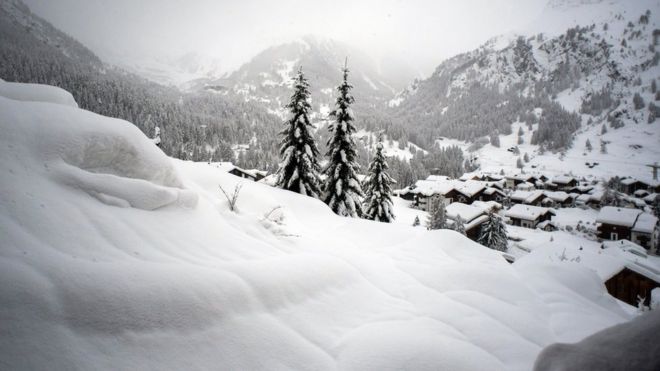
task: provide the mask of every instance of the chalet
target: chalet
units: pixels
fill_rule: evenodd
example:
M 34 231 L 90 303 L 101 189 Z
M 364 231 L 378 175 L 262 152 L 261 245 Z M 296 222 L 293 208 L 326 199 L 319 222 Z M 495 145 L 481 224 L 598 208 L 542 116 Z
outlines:
M 620 180 L 620 191 L 630 195 L 634 194 L 637 190 L 647 190 L 650 188 L 650 184 L 633 178 L 625 178 Z
M 544 221 L 551 220 L 554 213 L 551 209 L 542 207 L 520 204 L 516 204 L 504 213 L 511 221 L 511 225 L 532 228 L 536 228 L 538 224 Z
M 461 181 L 469 181 L 467 180 L 479 181 L 483 180 L 482 177 L 476 174 L 471 174 L 465 173 L 467 174 L 463 174 L 459 179 Z
M 550 232 L 551 231 L 556 231 L 558 230 L 558 226 L 553 222 L 550 220 L 546 220 L 537 224 L 537 228 L 546 231 Z
M 578 186 L 579 184 L 578 180 L 576 178 L 569 176 L 558 176 L 553 178 L 552 179 L 552 184 L 556 185 L 556 189 L 565 191 L 569 191 L 573 188 Z
M 644 189 L 639 189 L 633 193 L 634 196 L 638 198 L 643 198 L 650 194 L 650 193 L 648 190 Z
M 648 205 L 652 205 L 659 200 L 660 200 L 660 194 L 656 193 L 651 193 L 643 198 L 643 199 Z
M 535 185 L 531 183 L 527 182 L 524 182 L 517 184 L 515 187 L 516 190 L 529 191 L 531 191 L 535 189 Z
M 658 219 L 654 216 L 637 209 L 606 206 L 601 209 L 596 220 L 598 233 L 599 238 L 607 240 L 630 240 L 642 246 L 647 249 L 655 249 L 657 245 L 658 233 Z
M 512 176 L 507 176 L 505 179 L 505 185 L 507 188 L 514 189 L 518 184 L 523 183 L 525 182 L 534 184 L 535 183 L 537 179 L 533 175 L 525 174 L 516 174 Z
M 231 174 L 242 178 L 249 179 L 256 182 L 264 178 L 267 174 L 267 172 L 254 169 L 248 170 L 243 169 L 238 167 L 234 167 L 228 171 Z
M 545 198 L 542 202 L 543 206 L 556 207 L 570 207 L 573 203 L 575 201 L 574 197 L 567 193 L 562 191 L 545 191 L 544 194 Z
M 540 205 L 544 197 L 544 192 L 539 190 L 535 191 L 516 191 L 512 193 L 509 197 L 512 203 L 517 204 L 536 205 Z
M 477 181 L 473 181 L 469 180 L 464 182 L 454 182 L 454 188 L 457 192 L 457 196 L 456 200 L 463 203 L 470 204 L 476 200 L 481 200 L 483 192 L 485 191 L 486 187 L 483 182 Z
M 603 258 L 609 258 L 618 263 L 618 265 L 608 262 L 611 267 L 609 274 L 606 276 L 605 285 L 609 293 L 616 298 L 633 306 L 637 306 L 640 298 L 644 300 L 644 304 L 649 306 L 651 297 L 651 291 L 660 286 L 660 257 L 648 255 L 644 248 L 628 240 L 621 240 L 617 241 L 604 241 L 600 248 L 604 251 Z
M 472 205 L 468 205 L 460 202 L 456 202 L 446 206 L 446 214 L 448 219 L 453 222 L 460 216 L 464 223 L 465 227 L 466 236 L 473 240 L 477 240 L 481 231 L 481 227 L 488 219 L 487 211 L 484 208 Z
M 572 188 L 566 191 L 570 193 L 587 194 L 593 191 L 594 189 L 594 187 L 589 185 L 579 185 L 577 186 Z
M 504 181 L 504 176 L 501 175 L 487 174 L 484 178 L 485 181 L 493 182 L 497 182 Z
M 499 212 L 503 208 L 502 204 L 494 201 L 474 201 L 471 206 L 475 206 L 481 208 L 486 212 L 495 212 L 495 213 Z
M 399 190 L 394 193 L 405 199 L 414 201 L 414 206 L 423 210 L 427 211 L 432 197 L 443 196 L 447 205 L 455 202 L 460 202 L 469 204 L 476 200 L 481 200 L 486 187 L 484 182 L 468 180 L 469 181 L 461 181 L 441 176 L 435 176 L 431 175 L 425 180 L 418 181 L 412 186 Z
M 506 194 L 502 191 L 496 188 L 492 187 L 488 187 L 484 189 L 484 190 L 481 197 L 483 201 L 494 201 L 500 203 L 502 203 L 506 198 Z

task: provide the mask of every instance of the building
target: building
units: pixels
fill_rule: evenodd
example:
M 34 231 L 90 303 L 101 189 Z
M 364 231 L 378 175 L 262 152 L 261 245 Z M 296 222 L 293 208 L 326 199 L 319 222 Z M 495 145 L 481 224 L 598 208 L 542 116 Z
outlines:
M 456 202 L 446 206 L 446 214 L 448 219 L 453 222 L 460 216 L 464 223 L 466 235 L 469 238 L 476 241 L 481 233 L 481 227 L 488 219 L 487 211 L 482 207 Z
M 573 188 L 578 186 L 579 184 L 578 180 L 576 178 L 569 176 L 559 176 L 552 178 L 551 183 L 555 185 L 556 185 L 556 189 L 564 191 L 569 191 Z
M 538 190 L 534 191 L 516 191 L 512 193 L 509 197 L 510 201 L 515 204 L 522 204 L 539 206 L 545 197 L 543 191 Z
M 548 208 L 529 205 L 516 204 L 504 213 L 510 220 L 512 225 L 535 229 L 539 223 L 550 220 L 555 212 Z
M 600 246 L 603 250 L 605 257 L 612 257 L 616 259 L 620 262 L 619 266 L 613 265 L 613 271 L 606 280 L 605 285 L 609 293 L 616 298 L 633 306 L 637 306 L 641 298 L 646 306 L 650 305 L 651 291 L 655 288 L 660 287 L 660 257 L 648 255 L 644 248 L 628 240 L 620 240 L 618 241 L 606 241 Z
M 545 198 L 542 201 L 543 206 L 556 207 L 569 207 L 573 205 L 574 201 L 574 197 L 567 193 L 563 191 L 545 191 L 544 194 Z
M 487 187 L 483 192 L 481 197 L 483 201 L 494 201 L 500 203 L 502 203 L 506 198 L 506 194 L 502 191 L 496 188 L 492 187 Z
M 605 240 L 629 240 L 642 246 L 647 249 L 655 250 L 657 246 L 658 234 L 658 219 L 654 216 L 638 209 L 607 206 L 601 209 L 596 220 L 598 233 L 598 237 Z
M 632 178 L 625 178 L 620 180 L 620 191 L 630 195 L 634 194 L 637 190 L 647 190 L 651 187 L 648 183 Z
M 231 170 L 227 171 L 231 174 L 242 178 L 249 179 L 254 181 L 258 181 L 264 178 L 267 174 L 267 172 L 254 169 L 247 170 L 234 166 Z
M 512 176 L 507 176 L 505 179 L 505 184 L 506 188 L 514 189 L 517 185 L 523 183 L 527 182 L 528 183 L 535 184 L 538 179 L 534 176 L 529 174 L 516 174 Z

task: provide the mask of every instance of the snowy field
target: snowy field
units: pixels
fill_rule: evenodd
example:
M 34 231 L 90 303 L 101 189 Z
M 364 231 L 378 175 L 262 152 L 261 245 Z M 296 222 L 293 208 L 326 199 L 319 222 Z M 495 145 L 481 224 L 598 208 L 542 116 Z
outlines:
M 410 226 L 416 214 L 424 223 L 423 212 L 403 208 L 396 198 L 397 222 L 391 225 L 334 216 L 322 202 L 242 179 L 207 165 L 169 159 L 132 124 L 78 109 L 65 91 L 50 88 L 9 85 L 3 86 L 2 94 L 18 100 L 0 97 L 0 273 L 0 361 L 8 369 L 182 369 L 529 370 L 541 349 L 554 342 L 576 342 L 599 330 L 631 318 L 606 291 L 598 275 L 582 266 L 530 260 L 525 264 L 509 264 L 498 254 L 452 231 L 430 231 Z M 217 186 L 230 190 L 242 184 L 237 213 L 230 211 Z

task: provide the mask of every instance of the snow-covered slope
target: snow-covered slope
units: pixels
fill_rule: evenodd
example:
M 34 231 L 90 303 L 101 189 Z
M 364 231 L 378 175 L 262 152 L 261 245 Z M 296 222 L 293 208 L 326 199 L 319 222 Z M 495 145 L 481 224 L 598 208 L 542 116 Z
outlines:
M 0 283 L 0 358 L 7 369 L 372 369 L 530 370 L 539 351 L 553 342 L 575 342 L 598 330 L 629 319 L 592 271 L 579 267 L 528 264 L 519 268 L 509 264 L 496 252 L 483 247 L 452 231 L 429 231 L 404 224 L 384 224 L 335 216 L 319 201 L 235 177 L 205 163 L 181 162 L 168 158 L 129 122 L 107 118 L 66 105 L 0 97 Z M 242 183 L 237 213 L 230 212 L 217 186 L 230 190 Z

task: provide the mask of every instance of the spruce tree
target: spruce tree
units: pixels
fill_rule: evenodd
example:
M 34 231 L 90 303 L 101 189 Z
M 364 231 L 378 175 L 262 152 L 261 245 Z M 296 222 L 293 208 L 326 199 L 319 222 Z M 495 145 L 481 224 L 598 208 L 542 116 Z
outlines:
M 481 232 L 477 242 L 492 249 L 500 251 L 507 251 L 507 234 L 505 225 L 501 218 L 493 213 L 489 212 L 487 221 L 481 226 Z
M 363 194 L 357 175 L 358 168 L 356 146 L 352 135 L 356 130 L 353 124 L 354 116 L 350 107 L 354 100 L 350 92 L 352 86 L 347 82 L 349 69 L 345 65 L 343 69 L 343 82 L 337 89 L 339 93 L 334 110 L 330 114 L 334 121 L 329 127 L 331 134 L 328 144 L 328 154 L 329 160 L 324 172 L 326 176 L 324 187 L 323 201 L 338 215 L 351 217 L 362 216 L 362 211 L 360 199 Z
M 458 214 L 452 226 L 452 229 L 457 232 L 461 234 L 466 235 L 465 225 L 464 222 L 463 218 Z
M 428 230 L 442 229 L 446 229 L 447 227 L 445 200 L 443 196 L 436 196 L 438 197 L 433 197 L 428 201 L 430 202 L 429 215 L 426 225 Z
M 412 226 L 415 227 L 420 225 L 420 221 L 419 216 L 415 216 L 415 218 L 413 222 Z
M 307 128 L 311 126 L 308 116 L 311 106 L 309 102 L 309 85 L 302 71 L 302 66 L 294 79 L 294 92 L 291 97 L 291 101 L 285 107 L 289 109 L 291 118 L 285 122 L 285 129 L 279 134 L 283 136 L 280 147 L 280 154 L 282 161 L 278 170 L 276 185 L 281 188 L 316 198 L 320 198 L 320 183 L 319 172 L 320 168 L 317 158 L 319 152 L 312 134 Z
M 392 179 L 386 171 L 388 169 L 388 165 L 382 151 L 383 147 L 381 142 L 376 144 L 376 153 L 370 165 L 367 177 L 364 183 L 365 200 L 363 205 L 364 217 L 367 219 L 390 223 L 395 217 L 393 213 L 391 195 L 392 191 L 390 186 Z

